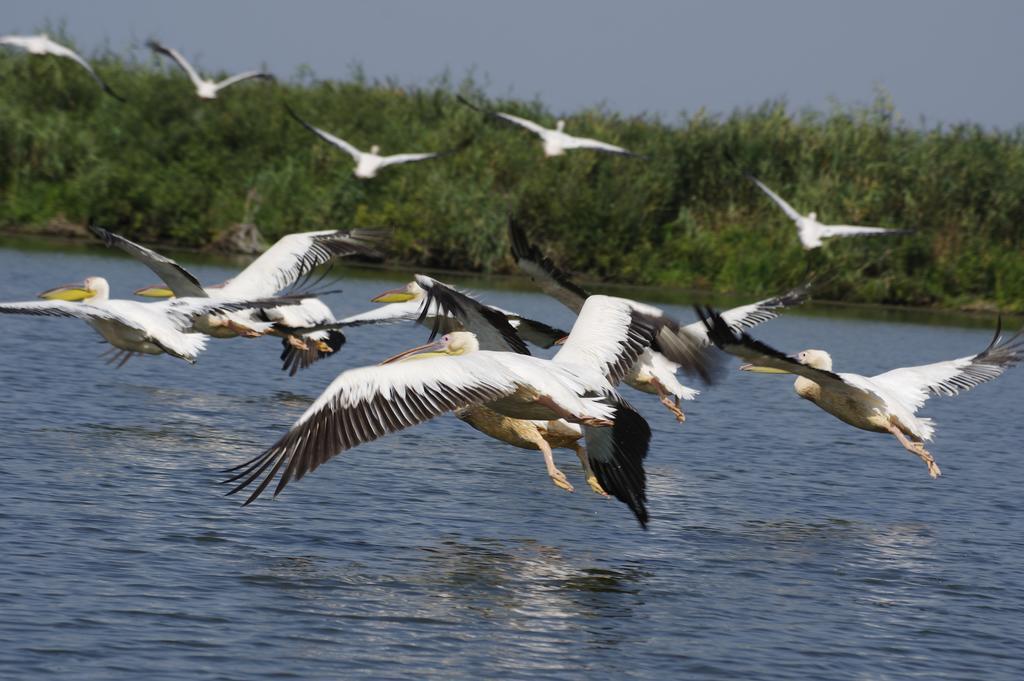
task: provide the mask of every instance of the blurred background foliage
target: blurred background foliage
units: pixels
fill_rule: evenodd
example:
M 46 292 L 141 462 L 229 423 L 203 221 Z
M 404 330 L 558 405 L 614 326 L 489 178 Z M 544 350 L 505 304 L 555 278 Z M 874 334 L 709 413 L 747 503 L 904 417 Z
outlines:
M 127 103 L 105 96 L 81 69 L 67 60 L 29 57 L 13 51 L 0 54 L 0 75 L 6 92 L 0 103 L 0 226 L 10 228 L 93 217 L 102 225 L 150 245 L 200 246 L 234 222 L 255 222 L 268 239 L 310 229 L 385 226 L 394 229 L 391 258 L 412 265 L 493 272 L 512 271 L 505 230 L 509 213 L 517 214 L 553 260 L 589 279 L 754 294 L 777 292 L 816 273 L 819 297 L 846 301 L 1024 310 L 1024 148 L 1020 131 L 992 131 L 970 124 L 914 128 L 900 121 L 884 92 L 870 106 L 790 113 L 782 100 L 727 115 L 683 114 L 672 124 L 651 116 L 626 117 L 596 108 L 568 116 L 566 132 L 608 140 L 649 156 L 647 161 L 581 151 L 546 160 L 538 139 L 524 130 L 492 121 L 456 101 L 455 95 L 552 126 L 556 117 L 537 101 L 487 100 L 472 78 L 457 83 L 445 75 L 423 88 L 367 80 L 357 67 L 348 82 L 317 80 L 307 69 L 276 85 L 254 81 L 226 90 L 214 101 L 200 101 L 181 70 L 141 50 L 134 56 L 92 54 L 94 66 Z M 815 210 L 822 221 L 915 229 L 908 236 L 833 240 L 816 252 L 801 251 L 792 223 L 742 175 L 736 164 L 756 174 L 803 213 Z M 386 169 L 373 181 L 356 180 L 350 157 L 316 138 L 286 115 L 284 100 L 308 121 L 366 149 L 378 143 L 384 153 L 445 150 L 472 136 L 470 147 L 445 159 Z

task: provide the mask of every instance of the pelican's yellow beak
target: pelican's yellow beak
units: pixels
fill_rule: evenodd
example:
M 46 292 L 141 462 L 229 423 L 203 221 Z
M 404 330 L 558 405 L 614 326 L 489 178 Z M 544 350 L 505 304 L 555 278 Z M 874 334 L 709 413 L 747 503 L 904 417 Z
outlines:
M 792 372 L 781 369 L 750 364 L 744 364 L 739 367 L 739 370 L 756 373 L 779 374 L 787 374 Z
M 567 340 L 568 340 L 569 336 L 564 336 L 554 341 L 554 345 L 564 345 Z
M 87 289 L 84 283 L 77 283 L 75 284 L 69 284 L 54 288 L 40 293 L 38 297 L 47 300 L 82 301 L 94 296 L 95 292 Z
M 379 364 L 384 365 L 406 360 L 448 355 L 449 354 L 443 341 L 438 340 L 433 342 L 416 347 L 384 360 Z
M 170 289 L 160 285 L 153 285 L 138 289 L 133 293 L 138 296 L 161 298 L 175 297 L 173 293 Z
M 414 299 L 415 295 L 410 293 L 404 288 L 388 290 L 371 299 L 371 302 L 378 303 L 396 303 L 407 302 Z

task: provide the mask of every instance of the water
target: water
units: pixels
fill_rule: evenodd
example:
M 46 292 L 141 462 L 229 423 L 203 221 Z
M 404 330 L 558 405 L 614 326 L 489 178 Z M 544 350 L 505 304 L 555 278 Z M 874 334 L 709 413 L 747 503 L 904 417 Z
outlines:
M 219 471 L 254 455 L 276 439 L 342 368 L 372 363 L 425 339 L 424 329 L 400 326 L 353 329 L 341 353 L 292 379 L 278 369 L 276 339 L 214 341 L 195 367 L 165 356 L 132 359 L 121 371 L 103 364 L 98 337 L 78 320 L 0 317 L 0 416 L 3 426 L 0 479 L 0 677 L 257 679 L 284 678 L 720 678 L 724 679 L 907 678 L 1018 679 L 1024 677 L 1024 552 L 1020 404 L 1024 372 L 1019 369 L 958 398 L 934 398 L 925 409 L 940 425 L 932 450 L 946 475 L 937 482 L 891 438 L 854 430 L 795 397 L 787 378 L 731 372 L 726 381 L 686 406 L 688 421 L 680 427 L 653 397 L 626 390 L 655 430 L 649 462 L 651 530 L 641 531 L 624 505 L 589 493 L 571 452 L 555 452 L 578 492 L 569 494 L 549 483 L 540 455 L 490 440 L 449 416 L 345 453 L 282 493 L 245 508 L 223 495 Z M 843 318 L 788 313 L 755 333 L 784 350 L 828 347 L 840 368 L 869 374 L 897 366 L 972 354 L 989 342 L 989 329 Z M 0 300 L 23 300 L 57 284 L 103 273 L 121 296 L 154 280 L 138 263 L 99 250 L 47 251 L 0 249 Z M 329 302 L 338 315 L 366 309 L 369 297 L 402 281 L 379 273 L 350 272 Z M 569 312 L 539 294 L 510 290 L 481 290 L 488 301 L 569 327 Z M 202 262 L 194 267 L 202 281 L 220 281 L 233 270 Z M 686 306 L 669 306 L 689 320 Z

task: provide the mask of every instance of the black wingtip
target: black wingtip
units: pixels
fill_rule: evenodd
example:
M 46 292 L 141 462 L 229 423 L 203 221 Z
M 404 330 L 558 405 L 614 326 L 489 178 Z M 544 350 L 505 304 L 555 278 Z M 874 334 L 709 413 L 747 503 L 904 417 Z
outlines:
M 611 461 L 602 461 L 591 459 L 591 465 L 596 477 L 604 490 L 628 506 L 643 529 L 647 529 L 650 518 L 646 505 L 646 476 L 643 466 L 649 447 L 652 432 L 647 422 L 640 414 L 623 404 L 616 407 L 612 429 L 613 457 Z
M 466 106 L 472 109 L 481 113 L 488 113 L 483 109 L 475 105 L 468 100 L 460 94 L 455 95 L 457 101 Z

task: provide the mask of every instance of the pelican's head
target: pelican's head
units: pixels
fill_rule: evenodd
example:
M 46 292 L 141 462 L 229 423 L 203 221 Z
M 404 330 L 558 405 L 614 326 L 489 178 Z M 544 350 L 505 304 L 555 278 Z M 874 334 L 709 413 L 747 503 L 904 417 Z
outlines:
M 832 367 L 832 360 L 829 354 L 821 350 L 809 349 L 790 356 L 789 358 L 801 364 L 825 371 L 831 371 Z M 754 364 L 745 364 L 740 366 L 740 370 L 758 373 L 793 373 L 782 369 L 758 365 Z
M 808 213 L 808 216 L 807 216 L 810 220 L 815 221 L 817 220 L 817 216 L 816 212 L 813 211 Z
M 370 149 L 370 153 L 374 155 L 379 155 L 380 149 L 379 145 L 373 144 Z
M 371 302 L 380 303 L 397 303 L 420 300 L 424 297 L 425 293 L 424 289 L 415 281 L 411 281 L 406 286 L 386 291 L 371 299 Z
M 462 331 L 447 333 L 436 341 L 413 348 L 383 361 L 382 365 L 415 359 L 444 356 L 457 356 L 467 354 L 479 350 L 479 344 L 474 333 Z
M 559 133 L 563 131 L 565 126 L 565 122 L 563 119 L 559 119 L 556 123 L 556 129 Z
M 173 297 L 173 293 L 170 289 L 163 285 L 151 285 L 134 291 L 134 295 L 145 297 L 162 298 L 168 298 Z
M 103 277 L 88 277 L 84 282 L 64 285 L 45 291 L 38 296 L 43 299 L 51 300 L 80 301 L 93 298 L 100 300 L 106 300 L 109 296 L 109 285 Z

